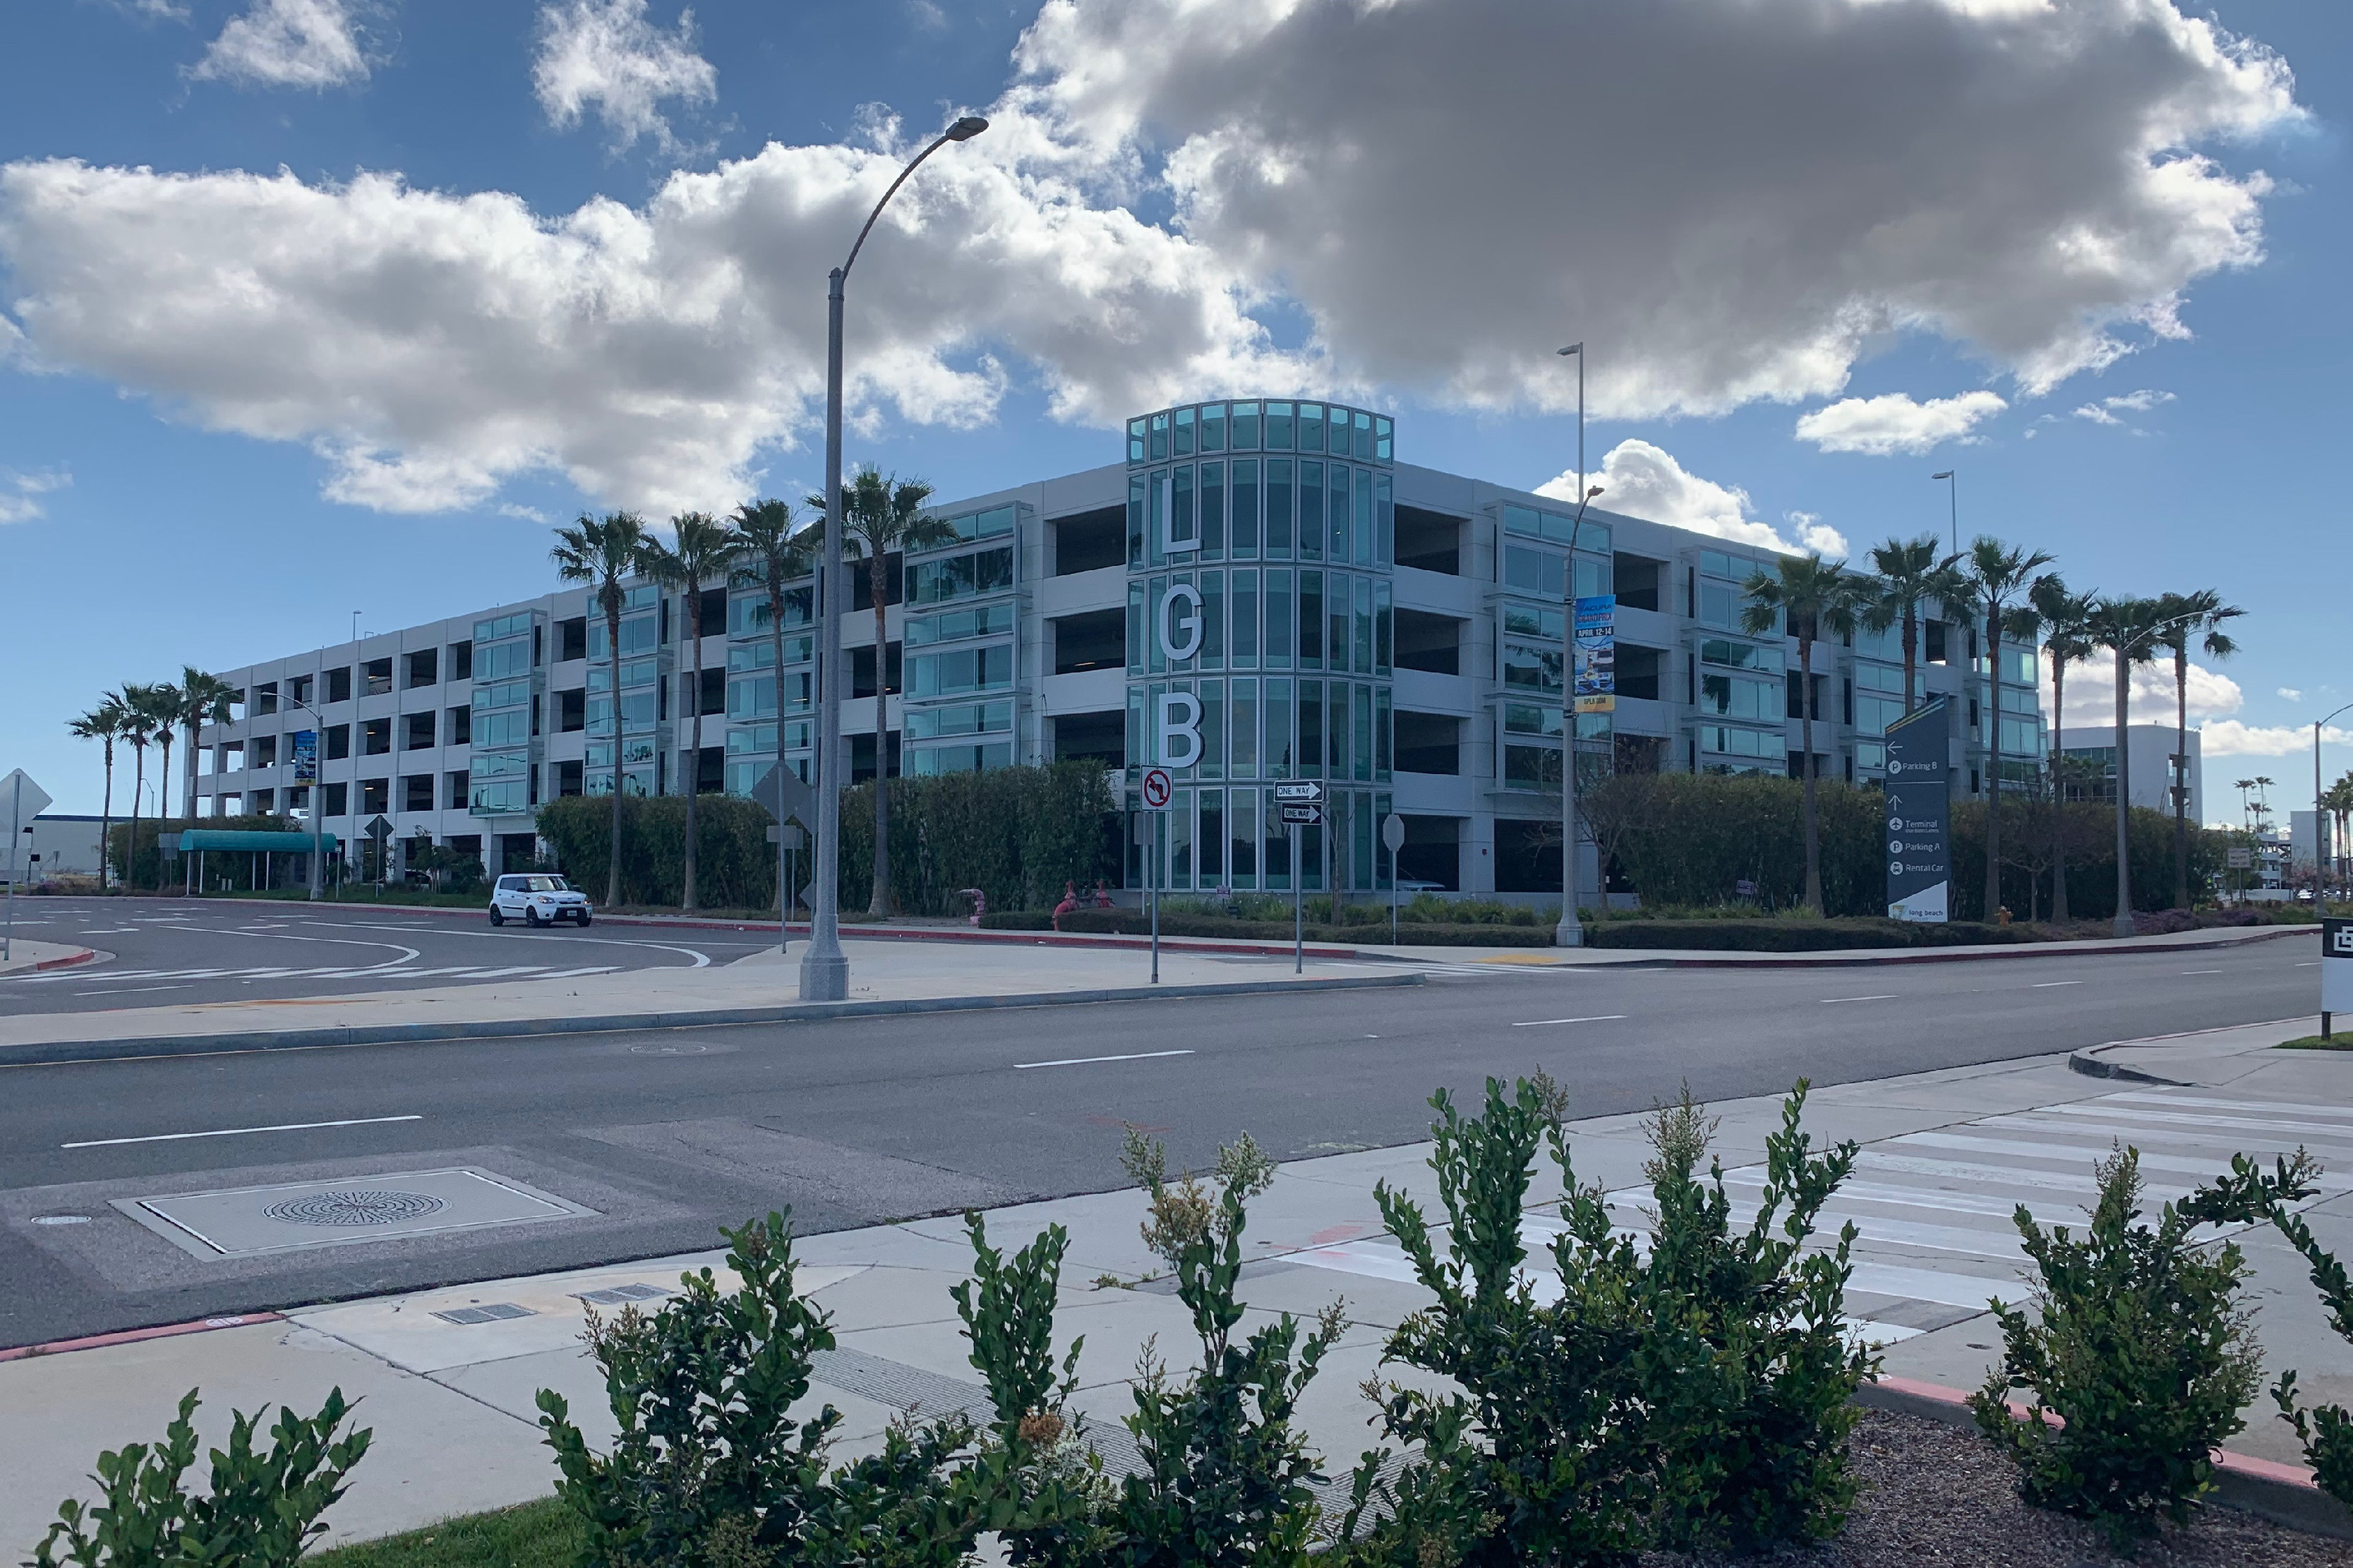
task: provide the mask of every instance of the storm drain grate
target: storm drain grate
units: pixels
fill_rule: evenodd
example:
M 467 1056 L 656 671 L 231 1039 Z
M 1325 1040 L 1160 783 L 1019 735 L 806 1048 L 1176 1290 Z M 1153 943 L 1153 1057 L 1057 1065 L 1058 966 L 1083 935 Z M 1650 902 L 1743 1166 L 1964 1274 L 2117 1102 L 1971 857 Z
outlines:
M 640 1283 L 630 1283 L 615 1287 L 576 1293 L 576 1299 L 590 1304 L 611 1306 L 665 1298 L 671 1293 L 661 1288 Z
M 441 1198 L 422 1193 L 385 1190 L 334 1190 L 311 1194 L 268 1206 L 261 1211 L 266 1217 L 286 1223 L 327 1226 L 378 1226 L 420 1218 L 441 1211 L 446 1205 Z
M 513 1303 L 493 1303 L 434 1311 L 431 1315 L 452 1324 L 472 1324 L 524 1318 L 535 1315 L 531 1310 Z

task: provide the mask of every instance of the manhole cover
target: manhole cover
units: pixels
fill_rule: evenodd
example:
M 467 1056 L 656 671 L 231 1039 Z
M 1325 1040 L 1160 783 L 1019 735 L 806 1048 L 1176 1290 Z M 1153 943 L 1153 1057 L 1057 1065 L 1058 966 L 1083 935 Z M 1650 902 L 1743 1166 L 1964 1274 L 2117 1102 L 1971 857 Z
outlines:
M 311 1194 L 268 1206 L 262 1211 L 267 1217 L 287 1223 L 327 1226 L 371 1226 L 390 1225 L 431 1215 L 446 1207 L 443 1199 L 424 1194 L 385 1190 L 342 1190 Z

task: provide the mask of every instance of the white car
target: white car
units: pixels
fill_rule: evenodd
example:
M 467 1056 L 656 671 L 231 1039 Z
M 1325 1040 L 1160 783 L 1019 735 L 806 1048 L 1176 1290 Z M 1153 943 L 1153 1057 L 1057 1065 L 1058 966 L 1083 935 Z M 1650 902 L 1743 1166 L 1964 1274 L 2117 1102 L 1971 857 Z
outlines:
M 498 877 L 492 894 L 489 916 L 491 925 L 501 925 L 511 919 L 520 919 L 527 925 L 534 928 L 571 919 L 585 928 L 592 923 L 592 908 L 585 895 L 570 889 L 563 877 L 545 874 L 515 874 Z

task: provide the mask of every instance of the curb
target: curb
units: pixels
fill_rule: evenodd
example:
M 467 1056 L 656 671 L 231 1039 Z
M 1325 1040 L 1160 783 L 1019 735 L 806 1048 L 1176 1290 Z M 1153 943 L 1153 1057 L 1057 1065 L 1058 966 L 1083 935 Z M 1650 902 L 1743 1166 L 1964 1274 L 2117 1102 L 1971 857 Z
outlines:
M 2213 1500 L 2303 1531 L 2342 1540 L 2353 1540 L 2353 1511 L 2317 1488 L 2310 1469 L 2220 1449 L 2212 1454 L 2216 1470 Z M 1907 1414 L 1975 1430 L 1978 1423 L 1963 1391 L 1905 1377 L 1882 1377 L 1857 1389 L 1853 1402 L 1865 1407 Z M 2010 1405 L 2014 1415 L 2024 1418 L 2026 1407 L 2014 1400 Z
M 1954 948 L 1920 950 L 1888 949 L 1884 956 L 1875 952 L 1841 955 L 1771 954 L 1713 957 L 1681 957 L 1621 961 L 1619 967 L 1656 968 L 1756 968 L 1852 967 L 1997 960 L 2013 958 L 2069 958 L 2175 952 L 2199 952 L 2245 946 L 2286 936 L 2309 934 L 2309 927 L 2282 926 L 2248 935 L 2167 943 L 2163 946 L 2140 945 L 2151 939 L 2124 939 L 2088 946 L 2060 948 L 2058 944 L 2029 943 L 1992 943 Z
M 1416 972 L 1404 974 L 1108 988 L 1080 991 L 860 1002 L 781 1004 L 766 1006 L 531 1019 L 335 1027 L 162 1037 L 0 1047 L 0 1068 L 261 1051 L 674 1029 L 1075 1005 L 1406 986 L 1426 984 L 1427 974 Z
M 2188 1081 L 2168 1078 L 2106 1059 L 2100 1053 L 2118 1048 L 2229 1033 L 2246 1028 L 2264 1029 L 2291 1027 L 2303 1020 L 2299 1017 L 2179 1032 L 2105 1043 L 2070 1052 L 2068 1069 L 2090 1077 L 2173 1087 L 2193 1087 Z
M 78 965 L 93 961 L 98 955 L 96 951 L 84 948 L 76 952 L 0 972 L 9 975 L 38 973 Z
M 273 1311 L 259 1311 L 213 1317 L 195 1321 L 111 1332 L 32 1345 L 0 1349 L 0 1363 L 86 1350 L 96 1349 L 258 1324 L 285 1321 L 282 1314 Z

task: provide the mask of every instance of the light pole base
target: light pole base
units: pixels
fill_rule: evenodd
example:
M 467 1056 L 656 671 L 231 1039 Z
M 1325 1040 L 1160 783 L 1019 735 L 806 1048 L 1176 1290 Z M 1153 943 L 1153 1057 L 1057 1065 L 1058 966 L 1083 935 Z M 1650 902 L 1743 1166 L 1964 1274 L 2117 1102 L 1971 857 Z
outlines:
M 836 1002 L 848 1000 L 849 965 L 847 956 L 837 948 L 829 953 L 820 953 L 812 947 L 805 949 L 800 966 L 799 998 L 808 1002 Z
M 2116 938 L 2129 938 L 2137 934 L 2136 925 L 2132 916 L 2128 911 L 2116 916 L 2112 923 L 2112 936 Z
M 1580 923 L 1573 917 L 1565 917 L 1556 925 L 1554 933 L 1556 947 L 1573 948 L 1585 946 L 1584 932 Z

